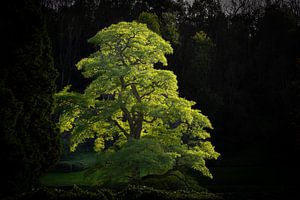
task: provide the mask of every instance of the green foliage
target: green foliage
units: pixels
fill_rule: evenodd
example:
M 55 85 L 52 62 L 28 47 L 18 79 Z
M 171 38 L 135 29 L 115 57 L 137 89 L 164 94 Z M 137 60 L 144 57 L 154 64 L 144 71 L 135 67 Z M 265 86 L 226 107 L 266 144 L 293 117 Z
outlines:
M 154 69 L 154 64 L 160 62 L 166 66 L 167 62 L 165 55 L 173 52 L 169 43 L 165 41 L 158 35 L 148 29 L 146 25 L 134 22 L 120 22 L 102 30 L 88 41 L 100 48 L 89 57 L 81 60 L 76 66 L 84 76 L 93 80 L 83 93 L 69 92 L 68 87 L 56 94 L 57 107 L 61 112 L 59 123 L 61 131 L 70 131 L 72 135 L 71 140 L 71 150 L 75 150 L 76 146 L 88 138 L 95 138 L 95 150 L 104 152 L 97 168 L 101 173 L 99 181 L 104 183 L 108 181 L 115 182 L 126 182 L 132 180 L 138 180 L 152 174 L 160 174 L 179 167 L 192 167 L 207 176 L 212 177 L 205 165 L 205 159 L 216 159 L 219 155 L 209 141 L 203 141 L 210 137 L 206 129 L 212 128 L 208 118 L 199 111 L 191 108 L 195 103 L 178 96 L 176 76 L 170 71 Z M 183 135 L 189 135 L 194 144 L 182 142 Z M 113 145 L 106 145 L 109 141 Z
M 152 13 L 145 12 L 141 12 L 139 16 L 137 21 L 141 23 L 147 24 L 147 27 L 151 30 L 160 35 L 161 34 L 160 27 L 159 19 L 157 15 Z
M 172 45 L 178 45 L 179 43 L 179 39 L 178 22 L 176 14 L 170 12 L 166 12 L 162 13 L 161 17 L 158 17 L 155 13 L 143 12 L 141 12 L 137 20 L 138 22 L 146 24 L 149 29 L 162 36 L 165 40 L 170 41 Z
M 192 73 L 197 73 L 193 76 L 189 76 L 192 78 L 199 79 L 199 75 L 201 77 L 200 80 L 201 82 L 207 81 L 209 74 L 212 60 L 212 56 L 214 45 L 210 38 L 207 35 L 207 34 L 202 31 L 198 31 L 192 38 L 192 39 L 194 47 L 194 54 L 193 56 L 194 58 L 191 63 L 192 63 L 190 74 L 187 75 L 192 75 Z M 200 89 L 205 88 L 204 85 L 201 87 L 199 87 Z M 194 77 L 194 76 L 196 76 L 198 77 Z
M 93 174 L 93 177 L 98 179 L 100 183 L 110 184 L 111 183 L 125 183 L 130 181 L 136 177 L 132 177 L 135 173 L 139 173 L 139 177 L 144 177 L 150 174 L 165 174 L 168 170 L 172 169 L 175 163 L 177 155 L 172 152 L 166 152 L 160 144 L 156 141 L 152 139 L 146 138 L 142 138 L 138 140 L 131 140 L 124 144 L 120 150 L 116 152 L 114 151 L 107 151 L 100 154 L 98 163 L 96 168 L 92 168 L 87 174 Z M 93 172 L 98 169 L 101 169 L 100 173 L 95 176 Z
M 216 46 L 208 35 L 203 31 L 198 31 L 190 38 L 189 43 L 189 47 L 187 51 L 191 53 L 188 55 L 189 60 L 188 62 L 189 64 L 186 68 L 184 74 L 185 83 L 184 85 L 184 89 L 186 96 L 196 101 L 201 103 L 205 109 L 204 110 L 212 116 L 216 115 L 215 114 L 222 105 L 222 99 L 218 92 L 215 90 L 213 82 L 211 80 L 214 75 L 214 71 L 213 67 L 215 55 Z
M 172 44 L 177 45 L 179 44 L 179 36 L 180 36 L 178 28 L 178 20 L 176 14 L 169 12 L 164 12 L 166 13 L 162 13 L 161 20 L 161 27 L 162 37 L 167 40 L 171 42 Z
M 154 189 L 150 187 L 142 186 L 137 186 L 129 185 L 129 186 L 120 192 L 118 194 L 118 198 L 123 199 L 138 200 L 149 199 L 176 200 L 182 200 L 186 199 L 193 200 L 214 200 L 221 199 L 221 197 L 212 193 L 205 192 L 187 191 L 184 190 L 166 191 L 158 189 Z

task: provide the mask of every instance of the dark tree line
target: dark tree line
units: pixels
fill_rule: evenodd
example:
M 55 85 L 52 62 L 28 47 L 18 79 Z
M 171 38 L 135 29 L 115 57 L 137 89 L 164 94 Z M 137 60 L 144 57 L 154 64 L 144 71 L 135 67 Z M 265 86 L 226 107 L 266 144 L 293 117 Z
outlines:
M 52 96 L 55 91 L 55 82 L 57 75 L 57 70 L 55 69 L 52 55 L 51 42 L 47 32 L 45 21 L 38 1 L 15 1 L 3 2 L 1 8 L 7 12 L 1 18 L 2 33 L 3 40 L 2 47 L 4 51 L 2 51 L 3 58 L 1 66 L 0 78 L 1 114 L 1 167 L 2 171 L 1 179 L 3 183 L 1 187 L 0 195 L 9 195 L 28 190 L 39 184 L 39 177 L 44 173 L 59 159 L 60 151 L 60 140 L 56 126 L 51 119 L 53 100 Z

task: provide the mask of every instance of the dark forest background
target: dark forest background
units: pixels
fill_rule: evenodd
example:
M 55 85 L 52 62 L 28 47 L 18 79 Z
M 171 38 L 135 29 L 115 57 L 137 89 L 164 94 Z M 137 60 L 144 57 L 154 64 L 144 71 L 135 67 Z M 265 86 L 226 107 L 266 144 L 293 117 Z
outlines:
M 181 96 L 198 103 L 196 107 L 209 117 L 214 127 L 212 134 L 212 141 L 222 156 L 218 161 L 208 164 L 212 167 L 219 165 L 247 165 L 264 166 L 277 172 L 269 176 L 279 176 L 284 185 L 295 181 L 299 173 L 300 131 L 300 3 L 296 0 L 268 0 L 262 1 L 236 0 L 220 2 L 216 0 L 195 0 L 193 4 L 180 0 L 176 1 L 168 0 L 60 0 L 28 1 L 22 0 L 3 3 L 1 17 L 3 48 L 2 55 L 5 61 L 1 65 L 0 81 L 1 103 L 1 163 L 6 169 L 3 178 L 7 183 L 1 190 L 7 193 L 25 191 L 38 184 L 40 176 L 58 161 L 61 149 L 60 139 L 51 115 L 54 104 L 52 94 L 67 85 L 72 84 L 73 90 L 82 91 L 89 81 L 83 78 L 74 65 L 81 59 L 94 51 L 94 47 L 87 43 L 87 39 L 103 28 L 117 22 L 137 20 L 148 24 L 150 28 L 172 43 L 174 54 L 168 57 L 169 67 L 177 76 Z M 238 161 L 231 162 L 236 156 Z

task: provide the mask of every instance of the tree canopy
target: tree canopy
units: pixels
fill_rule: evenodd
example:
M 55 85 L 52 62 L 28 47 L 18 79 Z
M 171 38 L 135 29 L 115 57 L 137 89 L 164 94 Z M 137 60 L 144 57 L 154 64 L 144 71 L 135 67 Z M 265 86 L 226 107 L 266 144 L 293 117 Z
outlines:
M 59 123 L 61 132 L 68 131 L 72 134 L 71 141 L 71 150 L 75 150 L 77 145 L 83 142 L 88 138 L 95 138 L 94 150 L 103 152 L 100 161 L 99 168 L 101 173 L 99 181 L 111 180 L 115 182 L 135 180 L 153 174 L 163 174 L 174 169 L 178 170 L 182 167 L 189 167 L 199 171 L 207 176 L 212 177 L 205 163 L 205 159 L 216 159 L 219 155 L 210 142 L 205 140 L 211 136 L 206 130 L 212 128 L 209 119 L 198 110 L 191 108 L 195 103 L 179 97 L 176 77 L 172 71 L 155 69 L 154 64 L 159 62 L 167 66 L 166 54 L 171 54 L 173 50 L 170 44 L 148 28 L 145 24 L 134 22 L 120 22 L 100 31 L 93 37 L 88 40 L 97 46 L 98 51 L 83 59 L 76 65 L 85 77 L 92 80 L 83 93 L 69 91 L 70 85 L 56 95 L 56 101 L 61 112 Z M 189 137 L 188 142 L 183 139 Z

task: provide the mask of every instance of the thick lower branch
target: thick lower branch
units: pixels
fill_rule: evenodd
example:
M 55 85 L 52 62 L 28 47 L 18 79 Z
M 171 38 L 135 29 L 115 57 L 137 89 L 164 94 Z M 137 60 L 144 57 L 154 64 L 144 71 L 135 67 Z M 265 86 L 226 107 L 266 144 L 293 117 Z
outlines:
M 129 137 L 132 137 L 138 139 L 136 135 L 137 135 L 137 128 L 136 119 L 133 118 L 135 117 L 132 117 L 130 113 L 126 107 L 125 106 L 121 106 L 121 110 L 122 110 L 125 116 L 125 118 L 128 122 L 129 123 L 130 131 Z
M 153 117 L 153 118 L 154 119 L 150 120 L 143 119 L 144 122 L 148 123 L 152 123 L 157 120 L 157 117 Z
M 141 102 L 141 98 L 139 94 L 135 85 L 133 84 L 131 85 L 132 91 L 132 92 L 138 102 Z
M 118 122 L 118 121 L 111 118 L 110 117 L 110 121 L 112 121 L 124 134 L 127 138 L 130 136 L 127 132 Z

